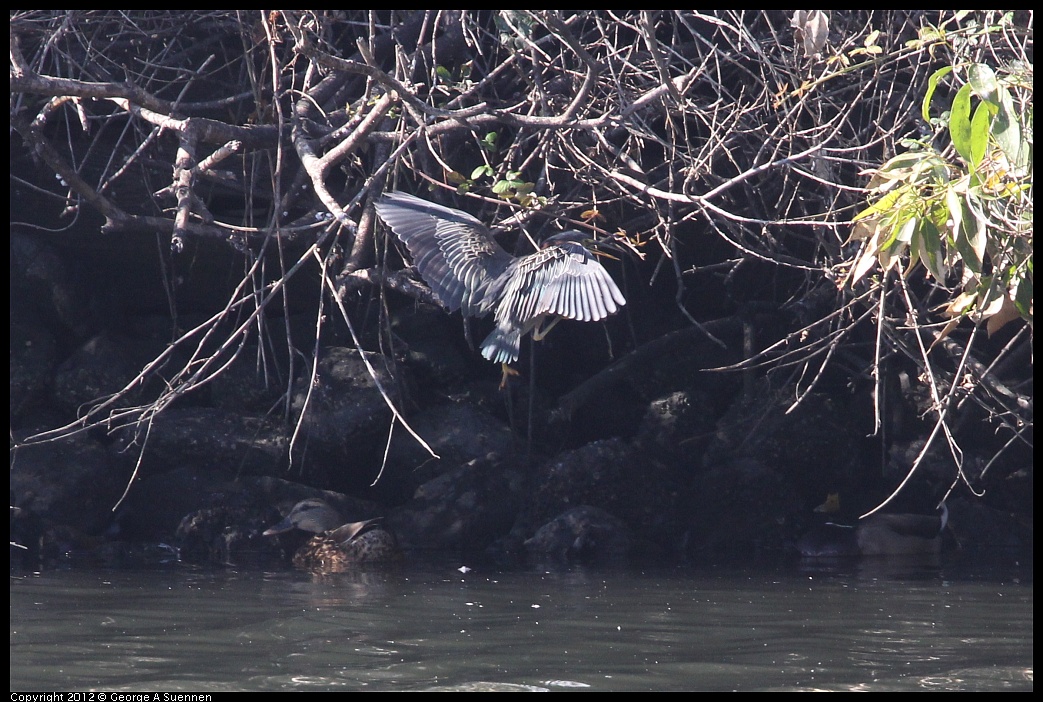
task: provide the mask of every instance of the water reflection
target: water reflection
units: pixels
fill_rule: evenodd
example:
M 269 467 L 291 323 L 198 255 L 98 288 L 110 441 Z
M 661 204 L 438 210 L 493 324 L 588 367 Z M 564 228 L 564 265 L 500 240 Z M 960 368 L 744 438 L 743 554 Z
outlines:
M 136 571 L 68 570 L 11 578 L 11 689 L 184 690 L 573 690 L 734 690 L 761 689 L 971 690 L 1032 688 L 1032 586 L 1015 582 L 947 582 L 938 570 L 913 577 L 854 563 L 848 571 L 600 571 L 536 572 L 456 571 L 456 563 L 318 576 L 302 573 L 174 568 Z

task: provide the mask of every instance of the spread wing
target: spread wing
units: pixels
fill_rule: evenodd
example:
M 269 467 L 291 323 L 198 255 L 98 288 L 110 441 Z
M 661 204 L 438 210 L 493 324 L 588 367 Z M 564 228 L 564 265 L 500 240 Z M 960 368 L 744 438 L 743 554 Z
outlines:
M 405 193 L 393 192 L 385 194 L 375 205 L 378 215 L 405 244 L 419 273 L 438 299 L 451 312 L 461 308 L 464 315 L 473 316 L 484 314 L 490 307 L 488 288 L 516 259 L 498 245 L 487 228 L 477 219 L 465 212 L 433 203 Z
M 536 322 L 541 315 L 555 315 L 579 321 L 598 321 L 616 312 L 626 301 L 615 282 L 593 254 L 576 241 L 562 241 L 546 247 L 531 255 L 514 260 L 510 265 L 510 271 L 497 282 L 503 289 L 499 296 L 500 302 L 496 312 L 496 320 L 510 322 L 514 327 L 525 328 Z

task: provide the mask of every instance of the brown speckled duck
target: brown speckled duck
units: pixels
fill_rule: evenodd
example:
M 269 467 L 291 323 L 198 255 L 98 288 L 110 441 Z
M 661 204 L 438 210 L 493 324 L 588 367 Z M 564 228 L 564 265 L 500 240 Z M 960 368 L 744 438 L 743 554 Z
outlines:
M 339 513 L 323 500 L 312 498 L 297 503 L 285 518 L 265 531 L 264 536 L 280 534 L 296 529 L 316 534 L 294 553 L 293 562 L 297 567 L 320 572 L 341 572 L 350 570 L 362 563 L 389 563 L 401 559 L 402 555 L 393 533 L 377 525 L 379 518 L 344 524 Z

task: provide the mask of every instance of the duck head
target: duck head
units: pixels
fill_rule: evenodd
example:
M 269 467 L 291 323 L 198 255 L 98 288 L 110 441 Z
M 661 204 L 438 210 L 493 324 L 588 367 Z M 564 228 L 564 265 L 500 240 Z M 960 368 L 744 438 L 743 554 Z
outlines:
M 297 529 L 314 534 L 321 534 L 341 526 L 343 522 L 340 514 L 324 501 L 317 498 L 310 498 L 297 503 L 283 520 L 268 528 L 262 535 L 271 536 Z

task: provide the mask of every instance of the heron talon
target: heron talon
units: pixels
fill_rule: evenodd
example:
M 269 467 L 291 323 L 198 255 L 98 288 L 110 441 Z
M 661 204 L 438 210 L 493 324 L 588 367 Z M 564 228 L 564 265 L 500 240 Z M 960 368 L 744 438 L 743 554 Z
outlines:
M 507 388 L 509 376 L 520 376 L 520 372 L 512 368 L 506 363 L 501 363 L 502 371 L 502 377 L 499 389 L 501 392 Z

